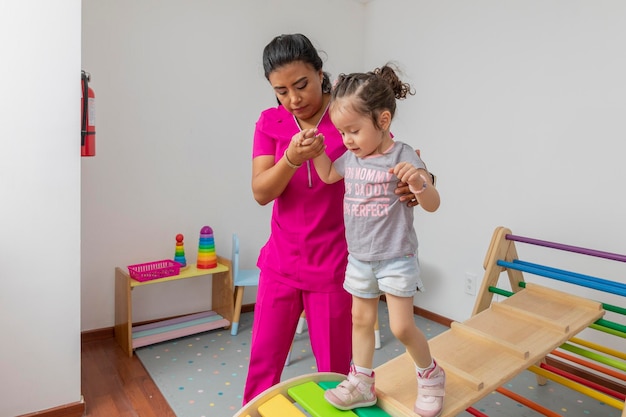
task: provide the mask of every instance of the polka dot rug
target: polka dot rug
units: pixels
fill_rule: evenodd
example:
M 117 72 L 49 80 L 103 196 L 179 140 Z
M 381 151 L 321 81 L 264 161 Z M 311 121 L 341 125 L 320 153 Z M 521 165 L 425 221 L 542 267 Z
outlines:
M 244 313 L 241 317 L 238 336 L 231 336 L 229 330 L 216 330 L 137 349 L 136 354 L 178 417 L 230 417 L 238 411 L 242 402 L 242 393 L 248 366 L 253 313 Z M 586 417 L 590 416 L 619 417 L 621 413 L 616 409 L 552 382 L 544 386 L 538 386 L 532 373 L 524 372 L 503 386 L 548 408 L 565 417 Z M 284 368 L 282 380 L 317 371 L 305 325 L 303 333 L 295 335 L 290 364 Z M 542 415 L 497 393 L 491 393 L 473 406 L 477 409 L 491 417 L 533 417 Z M 375 351 L 374 363 L 375 367 L 403 353 L 405 349 L 390 332 L 386 304 L 381 302 L 379 308 L 380 333 L 382 348 Z M 429 339 L 446 330 L 445 326 L 415 315 L 415 323 Z M 465 412 L 458 415 L 463 417 L 471 415 Z

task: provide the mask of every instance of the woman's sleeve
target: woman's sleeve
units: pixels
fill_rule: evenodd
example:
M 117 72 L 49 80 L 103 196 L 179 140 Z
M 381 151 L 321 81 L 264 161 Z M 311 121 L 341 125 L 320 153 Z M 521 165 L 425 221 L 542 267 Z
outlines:
M 276 139 L 268 134 L 268 118 L 264 111 L 261 115 L 256 123 L 255 128 L 253 146 L 253 157 L 269 155 L 274 156 L 276 155 Z

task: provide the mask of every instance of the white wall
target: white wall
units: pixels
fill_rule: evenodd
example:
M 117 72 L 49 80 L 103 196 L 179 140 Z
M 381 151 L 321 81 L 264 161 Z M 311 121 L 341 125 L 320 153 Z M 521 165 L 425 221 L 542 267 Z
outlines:
M 0 230 L 0 331 L 2 338 L 0 345 L 0 416 L 13 416 L 47 409 L 80 401 L 80 132 L 79 112 L 80 92 L 80 1 L 12 0 L 0 2 L 0 48 L 2 55 L 0 70 L 0 192 L 2 199 Z
M 626 31 L 626 3 L 618 0 L 480 1 L 449 0 L 444 2 L 403 0 L 371 1 L 367 7 L 366 67 L 373 67 L 391 60 L 398 61 L 418 94 L 402 103 L 393 128 L 398 137 L 423 150 L 423 157 L 431 169 L 438 174 L 442 205 L 436 214 L 419 213 L 416 223 L 422 247 L 420 252 L 429 291 L 416 297 L 416 305 L 454 319 L 463 320 L 470 315 L 475 298 L 463 292 L 465 271 L 482 275 L 482 263 L 494 228 L 501 225 L 511 228 L 514 234 L 626 254 L 626 235 L 623 157 L 626 150 L 624 115 L 626 111 L 626 56 L 622 53 Z M 578 271 L 626 283 L 623 264 L 585 259 L 573 261 Z M 565 267 L 567 262 L 550 250 L 517 245 L 520 256 L 541 264 Z M 612 298 L 586 291 L 587 296 L 613 302 Z
M 428 291 L 415 297 L 418 306 L 455 320 L 469 317 L 475 298 L 463 292 L 465 272 L 482 275 L 482 263 L 494 228 L 503 224 L 518 234 L 614 252 L 626 252 L 623 241 L 626 225 L 622 219 L 626 198 L 621 192 L 624 175 L 619 168 L 623 151 L 626 57 L 620 52 L 625 33 L 626 5 L 620 1 L 460 1 L 323 1 L 314 3 L 288 0 L 259 1 L 107 1 L 83 0 L 83 67 L 92 73 L 98 108 L 98 156 L 83 162 L 82 330 L 106 327 L 113 325 L 113 267 L 174 256 L 174 235 L 184 233 L 188 260 L 194 260 L 199 228 L 206 224 L 214 227 L 218 252 L 228 255 L 232 231 L 241 234 L 245 267 L 252 265 L 268 234 L 270 207 L 258 207 L 250 193 L 250 157 L 253 127 L 260 110 L 275 103 L 261 69 L 261 49 L 275 34 L 302 31 L 329 54 L 326 67 L 334 77 L 340 72 L 370 69 L 389 60 L 398 61 L 418 93 L 401 104 L 393 128 L 397 137 L 423 150 L 424 160 L 438 176 L 443 205 L 436 214 L 418 213 L 416 224 L 421 243 L 420 256 Z M 200 280 L 135 291 L 136 321 L 186 312 L 207 304 L 198 294 L 208 290 L 209 281 Z M 590 273 L 623 281 L 623 270 L 614 272 L 608 262 L 583 261 L 580 269 L 589 268 Z M 535 261 L 550 264 L 554 256 L 544 249 Z M 252 292 L 244 302 L 254 301 Z M 534 252 L 520 247 L 522 254 Z
M 492 229 L 501 224 L 522 235 L 624 253 L 624 175 L 619 165 L 624 149 L 625 65 L 621 42 L 626 36 L 626 5 L 620 1 L 424 1 L 318 2 L 280 0 L 256 1 L 83 1 L 83 68 L 91 72 L 97 97 L 97 157 L 80 161 L 78 150 L 81 5 L 76 0 L 0 2 L 0 43 L 3 53 L 0 76 L 0 169 L 0 190 L 5 202 L 2 207 L 0 322 L 4 343 L 0 349 L 0 415 L 16 415 L 80 401 L 80 331 L 113 326 L 113 267 L 173 256 L 175 233 L 185 233 L 188 258 L 192 258 L 199 228 L 206 223 L 215 228 L 218 251 L 228 254 L 231 231 L 243 237 L 244 265 L 252 265 L 268 231 L 269 208 L 254 204 L 249 190 L 251 134 L 260 109 L 274 103 L 260 68 L 261 49 L 275 34 L 302 31 L 329 54 L 326 68 L 333 74 L 372 67 L 392 58 L 400 62 L 419 93 L 402 104 L 393 131 L 423 151 L 426 162 L 439 175 L 443 206 L 435 215 L 418 214 L 422 260 L 429 291 L 415 299 L 421 307 L 461 321 L 470 314 L 474 298 L 463 293 L 462 282 L 466 270 L 480 274 Z M 190 281 L 181 295 L 168 294 L 169 288 L 139 300 L 144 317 L 164 315 L 202 303 Z M 604 262 L 582 262 L 579 269 L 624 282 L 624 273 Z M 554 261 L 544 250 L 535 256 Z
M 257 0 L 167 1 L 83 0 L 83 67 L 91 73 L 97 108 L 97 157 L 82 161 L 82 330 L 110 327 L 114 322 L 114 267 L 174 257 L 176 233 L 184 233 L 187 262 L 195 262 L 200 228 L 207 224 L 214 229 L 217 253 L 230 256 L 232 232 L 238 232 L 242 243 L 242 267 L 254 266 L 260 248 L 268 236 L 270 207 L 260 207 L 253 199 L 250 188 L 252 140 L 254 125 L 261 110 L 277 102 L 263 74 L 261 60 L 263 47 L 277 34 L 299 32 L 306 33 L 318 47 L 326 52 L 325 69 L 335 77 L 341 68 L 358 68 L 364 60 L 364 6 L 352 0 L 307 2 L 302 0 Z M 134 290 L 134 319 L 138 321 L 184 313 L 210 307 L 210 279 L 200 279 Z M 244 302 L 254 302 L 255 291 L 248 291 Z

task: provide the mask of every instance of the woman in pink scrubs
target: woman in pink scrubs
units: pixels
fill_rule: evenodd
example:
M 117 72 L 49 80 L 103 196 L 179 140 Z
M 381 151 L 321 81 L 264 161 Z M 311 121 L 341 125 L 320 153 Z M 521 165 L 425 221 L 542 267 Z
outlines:
M 333 161 L 346 151 L 341 136 L 330 120 L 327 111 L 331 88 L 329 75 L 323 71 L 321 58 L 308 38 L 300 34 L 276 36 L 263 50 L 264 72 L 278 100 L 278 105 L 262 112 L 256 124 L 253 149 L 252 187 L 255 200 L 262 205 L 273 202 L 270 238 L 261 250 L 257 264 L 261 272 L 254 314 L 249 368 L 243 398 L 244 405 L 266 389 L 278 383 L 292 342 L 301 312 L 305 309 L 309 336 L 318 371 L 348 374 L 351 358 L 351 296 L 342 288 L 347 260 L 347 248 L 344 234 L 343 211 L 344 181 L 329 185 L 321 181 L 310 159 L 322 152 L 325 144 L 327 153 Z M 315 128 L 326 137 L 324 145 L 296 146 L 292 138 L 311 128 Z M 398 193 L 407 194 L 406 188 L 399 188 Z

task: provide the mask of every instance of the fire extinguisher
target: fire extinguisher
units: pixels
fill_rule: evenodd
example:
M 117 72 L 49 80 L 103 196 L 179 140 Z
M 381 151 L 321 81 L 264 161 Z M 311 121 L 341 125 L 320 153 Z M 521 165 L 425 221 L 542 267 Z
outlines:
M 81 72 L 81 84 L 82 88 L 81 101 L 81 156 L 95 156 L 95 94 L 93 90 L 89 85 L 91 75 L 83 70 Z M 87 98 L 85 101 L 85 95 Z

